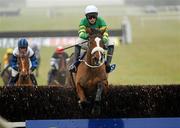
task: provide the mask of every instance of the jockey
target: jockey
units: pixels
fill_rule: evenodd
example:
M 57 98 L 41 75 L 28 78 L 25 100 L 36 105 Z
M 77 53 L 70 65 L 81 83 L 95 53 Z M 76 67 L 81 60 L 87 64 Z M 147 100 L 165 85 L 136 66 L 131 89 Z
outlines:
M 12 48 L 8 48 L 6 51 L 5 55 L 3 56 L 3 60 L 4 70 L 8 65 L 9 67 L 9 63 L 13 53 L 13 49 Z
M 51 67 L 51 69 L 49 73 L 48 74 L 48 85 L 55 74 L 61 67 L 59 67 L 59 63 L 63 61 L 61 60 L 64 59 L 63 63 L 64 61 L 64 64 L 65 67 L 63 68 L 66 68 L 66 61 L 68 58 L 68 54 L 65 52 L 63 47 L 59 46 L 55 49 L 55 51 L 52 56 L 51 59 L 50 63 Z
M 37 81 L 36 81 L 35 77 L 32 72 L 35 70 L 38 65 L 37 60 L 33 51 L 28 45 L 28 41 L 24 38 L 23 38 L 19 40 L 18 43 L 18 47 L 15 48 L 13 52 L 13 55 L 10 62 L 11 69 L 12 67 L 11 77 L 9 81 L 9 84 L 7 85 L 11 85 L 10 86 L 15 84 L 18 78 L 18 71 L 17 56 L 21 54 L 20 53 L 24 54 L 28 54 L 29 58 L 31 63 L 29 64 L 31 65 L 30 68 L 30 73 L 31 71 L 30 77 L 34 85 L 37 85 Z
M 85 18 L 81 19 L 80 26 L 79 24 L 79 29 L 78 34 L 79 32 L 79 37 L 77 43 L 77 45 L 75 47 L 75 55 L 74 62 L 70 67 L 70 71 L 72 72 L 76 72 L 78 66 L 80 62 L 79 63 L 79 59 L 78 61 L 80 55 L 81 47 L 83 48 L 83 47 L 82 43 L 88 40 L 88 33 L 86 33 L 86 28 L 97 28 L 101 30 L 106 30 L 103 35 L 103 41 L 108 51 L 107 52 L 106 70 L 107 73 L 112 72 L 110 71 L 114 70 L 113 68 L 115 68 L 115 65 L 113 65 L 114 67 L 111 66 L 110 64 L 112 59 L 114 48 L 114 43 L 109 41 L 108 37 L 107 26 L 103 18 L 99 17 L 98 14 L 98 10 L 96 6 L 92 5 L 88 5 L 85 9 Z

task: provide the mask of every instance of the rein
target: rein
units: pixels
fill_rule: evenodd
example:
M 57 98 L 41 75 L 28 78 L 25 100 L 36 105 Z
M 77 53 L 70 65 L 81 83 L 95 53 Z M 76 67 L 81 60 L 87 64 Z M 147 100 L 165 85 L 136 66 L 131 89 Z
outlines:
M 103 61 L 102 63 L 99 63 L 101 64 L 96 66 L 88 64 L 85 60 L 83 60 L 79 59 L 80 62 L 84 62 L 88 67 L 93 68 L 97 68 L 103 65 L 105 61 L 104 62 L 104 58 Z

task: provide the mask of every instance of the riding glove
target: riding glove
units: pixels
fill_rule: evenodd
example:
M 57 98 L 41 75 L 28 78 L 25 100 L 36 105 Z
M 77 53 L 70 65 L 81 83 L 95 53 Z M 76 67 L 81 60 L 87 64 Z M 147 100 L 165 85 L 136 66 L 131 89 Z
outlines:
M 104 36 L 103 39 L 103 43 L 106 44 L 108 43 L 108 38 Z
M 34 71 L 36 67 L 31 67 L 31 71 L 33 72 Z

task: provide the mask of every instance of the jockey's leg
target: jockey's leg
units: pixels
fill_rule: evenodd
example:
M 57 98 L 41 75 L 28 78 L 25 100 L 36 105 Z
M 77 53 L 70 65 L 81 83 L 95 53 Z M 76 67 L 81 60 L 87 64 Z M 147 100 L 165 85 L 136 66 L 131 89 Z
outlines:
M 75 47 L 75 51 L 74 62 L 78 61 L 79 55 L 80 57 L 81 46 L 77 45 Z
M 79 64 L 80 63 L 78 59 L 80 55 L 81 47 L 82 46 L 76 45 L 75 47 L 74 58 L 74 62 L 73 63 L 70 67 L 70 71 L 72 72 L 76 72 L 77 70 L 77 68 Z
M 114 50 L 114 45 L 109 45 L 111 46 L 108 46 L 107 59 L 107 64 L 110 64 L 111 63 Z
M 8 82 L 8 86 L 14 86 L 18 78 L 18 72 L 14 69 L 12 67 L 11 72 L 11 77 L 9 81 Z
M 76 72 L 77 70 L 78 65 L 80 64 L 79 58 L 81 51 L 81 47 L 83 49 L 87 49 L 87 40 L 86 40 L 79 38 L 78 37 L 77 44 L 75 47 L 75 55 L 73 64 L 70 66 L 69 70 L 72 72 Z
M 33 84 L 33 85 L 37 86 L 37 84 L 38 86 L 37 81 L 33 73 L 31 75 L 30 73 L 30 78 Z
M 107 49 L 108 51 L 107 52 L 107 56 L 106 67 L 106 71 L 107 73 L 111 72 L 111 64 L 110 66 L 111 63 L 114 51 L 114 45 L 109 45 Z

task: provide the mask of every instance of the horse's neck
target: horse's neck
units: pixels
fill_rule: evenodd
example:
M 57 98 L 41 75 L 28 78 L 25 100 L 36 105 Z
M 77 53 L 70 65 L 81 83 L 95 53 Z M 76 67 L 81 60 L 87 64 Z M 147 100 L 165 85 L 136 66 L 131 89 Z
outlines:
M 91 51 L 92 50 L 88 49 L 86 54 L 85 59 L 88 64 L 92 64 L 91 61 L 91 56 L 92 58 Z
M 20 67 L 23 72 L 25 72 L 23 71 L 29 72 L 29 61 L 27 57 L 23 58 L 19 58 L 20 64 L 21 67 Z
M 60 70 L 65 70 L 66 66 L 66 61 L 63 55 L 61 55 L 59 65 L 60 69 L 59 67 Z

